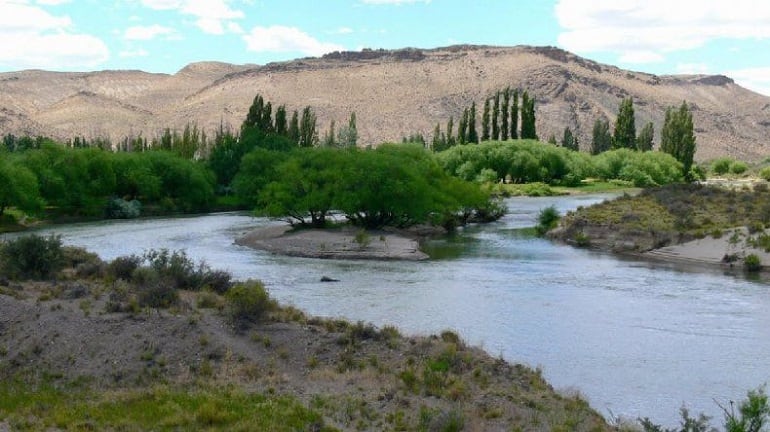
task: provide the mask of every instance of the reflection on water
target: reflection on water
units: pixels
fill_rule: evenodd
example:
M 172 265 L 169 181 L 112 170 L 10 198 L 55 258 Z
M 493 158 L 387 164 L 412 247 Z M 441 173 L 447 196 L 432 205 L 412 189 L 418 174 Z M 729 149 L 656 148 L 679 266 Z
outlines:
M 153 248 L 184 249 L 194 259 L 202 259 L 212 266 L 229 270 L 238 278 L 259 278 L 265 281 L 274 297 L 314 314 L 396 325 L 408 333 L 435 333 L 447 328 L 456 329 L 465 339 L 507 359 L 542 367 L 547 378 L 558 388 L 578 388 L 600 412 L 632 417 L 649 416 L 674 426 L 680 405 L 686 401 L 693 412 L 703 411 L 720 419 L 721 413 L 713 400 L 741 399 L 747 390 L 768 381 L 770 374 L 766 361 L 770 356 L 770 298 L 768 286 L 738 277 L 725 277 L 720 270 L 688 268 L 670 264 L 625 259 L 548 242 L 535 237 L 526 228 L 534 225 L 539 210 L 553 204 L 562 212 L 602 200 L 604 196 L 508 199 L 509 214 L 495 224 L 465 228 L 449 238 L 427 241 L 425 248 L 434 259 L 423 262 L 383 262 L 320 260 L 276 256 L 234 245 L 233 238 L 249 229 L 275 223 L 241 214 L 221 214 L 196 217 L 93 223 L 54 227 L 45 231 L 60 233 L 66 243 L 85 247 L 108 259 Z M 323 274 L 342 281 L 331 285 L 318 282 Z

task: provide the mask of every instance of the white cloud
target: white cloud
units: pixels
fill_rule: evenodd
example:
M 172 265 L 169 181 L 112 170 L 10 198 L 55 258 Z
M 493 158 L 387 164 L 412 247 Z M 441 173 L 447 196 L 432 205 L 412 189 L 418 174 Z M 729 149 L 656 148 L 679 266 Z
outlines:
M 724 74 L 735 80 L 737 84 L 754 91 L 770 97 L 770 66 L 766 67 L 749 68 L 729 71 Z
M 44 5 L 55 6 L 67 3 L 68 3 L 72 0 L 37 0 L 37 4 Z
M 704 63 L 681 63 L 676 65 L 676 69 L 677 73 L 682 74 L 709 74 L 709 70 L 708 66 Z
M 211 34 L 222 34 L 227 30 L 231 29 L 232 20 L 241 19 L 245 16 L 243 12 L 239 10 L 233 9 L 229 6 L 229 0 L 141 0 L 141 3 L 145 6 L 155 10 L 175 10 L 182 14 L 192 16 L 196 18 L 195 23 L 203 32 Z
M 430 3 L 431 0 L 361 0 L 362 3 L 366 4 L 379 5 L 386 4 L 399 5 L 403 4 L 422 3 L 426 3 L 424 4 Z
M 298 29 L 293 27 L 277 26 L 269 27 L 255 27 L 247 34 L 242 37 L 247 44 L 248 50 L 258 52 L 300 52 L 306 55 L 317 56 L 334 51 L 343 51 L 344 47 L 336 44 L 321 42 Z
M 105 62 L 109 57 L 109 50 L 102 40 L 90 35 L 72 32 L 72 20 L 67 16 L 56 16 L 24 1 L 0 1 L 0 65 L 16 69 L 31 68 L 57 69 L 92 68 Z
M 135 50 L 129 50 L 123 51 L 119 53 L 119 57 L 124 58 L 128 58 L 145 57 L 149 55 L 149 52 L 143 49 L 137 49 Z
M 169 36 L 173 35 L 177 32 L 172 28 L 159 25 L 152 25 L 150 26 L 133 26 L 126 29 L 123 35 L 124 39 L 129 40 L 150 40 L 160 36 Z
M 336 34 L 340 35 L 351 34 L 355 32 L 352 28 L 343 26 L 328 32 L 330 34 Z
M 616 52 L 620 56 L 634 57 L 634 53 L 656 53 L 661 61 L 665 53 L 697 48 L 714 39 L 761 39 L 770 38 L 770 2 L 759 2 L 752 0 L 734 0 L 727 2 L 714 0 L 559 0 L 555 8 L 555 14 L 563 31 L 558 38 L 559 46 L 582 54 L 600 51 Z

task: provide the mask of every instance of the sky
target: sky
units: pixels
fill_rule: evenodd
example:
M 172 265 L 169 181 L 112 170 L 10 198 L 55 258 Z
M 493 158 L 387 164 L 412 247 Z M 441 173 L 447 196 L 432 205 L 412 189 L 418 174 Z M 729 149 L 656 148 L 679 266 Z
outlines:
M 631 70 L 659 74 L 697 73 L 727 75 L 743 86 L 770 96 L 770 1 L 758 0 L 319 0 L 0 0 L 0 72 L 33 69 L 64 71 L 88 71 L 108 69 L 138 69 L 150 72 L 173 73 L 194 61 L 219 61 L 238 64 L 262 64 L 324 54 L 333 51 L 407 47 L 430 48 L 459 44 L 556 46 L 593 60 Z

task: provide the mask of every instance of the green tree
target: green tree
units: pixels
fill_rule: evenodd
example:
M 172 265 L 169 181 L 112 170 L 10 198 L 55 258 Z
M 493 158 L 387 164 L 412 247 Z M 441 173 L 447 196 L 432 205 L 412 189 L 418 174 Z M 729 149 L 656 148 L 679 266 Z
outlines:
M 468 136 L 469 114 L 469 109 L 465 108 L 464 110 L 458 126 L 458 133 L 457 140 L 459 144 L 466 144 Z
M 454 146 L 456 143 L 453 133 L 454 121 L 452 116 L 451 115 L 448 121 L 447 125 L 446 138 L 446 142 L 447 148 Z
M 623 100 L 620 105 L 618 115 L 616 120 L 612 142 L 612 147 L 616 149 L 621 148 L 636 149 L 636 132 L 633 103 L 633 99 L 630 97 Z
M 489 98 L 486 98 L 484 104 L 482 118 L 482 132 L 481 141 L 488 141 L 490 138 L 490 102 Z
M 475 102 L 472 102 L 472 105 L 469 111 L 468 118 L 468 125 L 467 142 L 475 144 L 478 144 L 479 140 L 476 125 L 476 107 Z
M 498 140 L 500 132 L 499 129 L 500 104 L 500 92 L 498 91 L 494 97 L 494 102 L 492 110 L 492 122 L 491 129 L 492 133 L 491 138 L 493 140 Z
M 278 173 L 277 168 L 293 153 L 272 151 L 261 148 L 256 148 L 244 156 L 240 162 L 240 166 L 232 183 L 235 194 L 243 204 L 251 208 L 256 208 L 263 206 L 267 199 L 262 199 L 262 194 L 266 186 L 278 178 Z
M 316 126 L 317 120 L 315 114 L 310 106 L 306 106 L 303 110 L 299 128 L 299 146 L 307 148 L 315 146 L 317 142 L 317 133 Z
M 521 119 L 521 139 L 538 139 L 536 131 L 536 125 L 534 99 L 529 97 L 529 93 L 525 91 L 522 96 Z
M 563 135 L 561 142 L 561 146 L 570 150 L 579 151 L 579 147 L 577 139 L 573 134 L 569 127 L 565 127 Z
M 636 141 L 638 151 L 648 151 L 652 150 L 653 146 L 654 132 L 654 126 L 652 122 L 648 122 L 640 131 Z
M 679 109 L 673 107 L 669 107 L 666 112 L 665 119 L 661 135 L 661 151 L 669 154 L 675 157 L 678 161 L 682 163 L 683 173 L 686 179 L 690 179 L 691 175 L 690 173 L 696 148 L 696 140 L 694 133 L 692 115 L 686 102 L 683 101 Z
M 248 111 L 246 118 L 242 124 L 242 129 L 246 127 L 258 127 L 261 123 L 263 119 L 264 115 L 264 101 L 263 97 L 259 94 L 257 94 L 254 99 Z
M 351 112 L 347 127 L 342 127 L 339 129 L 337 143 L 339 146 L 353 148 L 357 146 L 358 135 L 356 121 L 356 116 L 355 112 Z
M 14 207 L 27 213 L 34 213 L 42 209 L 43 201 L 40 195 L 38 185 L 38 180 L 34 173 L 26 167 L 13 161 L 5 155 L 0 152 L 0 184 L 3 184 L 0 188 L 0 216 L 2 216 L 7 208 Z
M 511 92 L 510 88 L 506 88 L 502 93 L 501 116 L 501 135 L 500 140 L 504 141 L 508 140 L 509 134 L 509 108 Z
M 288 137 L 288 122 L 287 113 L 285 105 L 281 105 L 276 109 L 274 131 L 276 134 Z
M 288 138 L 294 143 L 298 145 L 300 144 L 300 135 L 299 116 L 297 110 L 294 110 L 289 124 L 288 134 Z
M 441 123 L 437 123 L 434 129 L 432 139 L 431 145 L 431 149 L 435 152 L 441 151 L 445 149 L 445 142 L 443 142 L 441 133 L 440 124 Z
M 510 120 L 510 139 L 518 139 L 519 113 L 519 92 L 517 88 L 513 92 L 511 105 Z
M 335 125 L 335 121 L 331 120 L 328 132 L 324 136 L 322 144 L 327 147 L 336 147 Z
M 597 155 L 611 149 L 612 145 L 612 138 L 609 131 L 609 122 L 605 119 L 596 119 L 594 123 L 592 134 L 591 152 L 593 155 Z

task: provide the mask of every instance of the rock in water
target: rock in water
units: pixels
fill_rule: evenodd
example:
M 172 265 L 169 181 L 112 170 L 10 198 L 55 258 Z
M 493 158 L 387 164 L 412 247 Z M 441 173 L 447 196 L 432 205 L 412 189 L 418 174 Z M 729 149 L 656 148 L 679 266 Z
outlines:
M 322 276 L 320 280 L 322 282 L 340 282 L 338 281 L 340 280 L 336 279 L 326 276 Z

